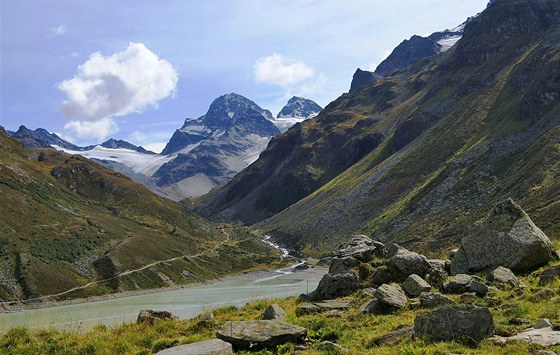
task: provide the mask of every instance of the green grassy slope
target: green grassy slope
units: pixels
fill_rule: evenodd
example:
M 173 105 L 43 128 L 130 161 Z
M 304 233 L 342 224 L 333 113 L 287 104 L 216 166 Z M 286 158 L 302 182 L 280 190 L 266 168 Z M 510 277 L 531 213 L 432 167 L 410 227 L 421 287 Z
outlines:
M 0 128 L 0 234 L 0 300 L 26 299 L 55 294 L 99 280 L 110 279 L 60 296 L 64 298 L 100 294 L 118 291 L 160 287 L 197 281 L 256 266 L 260 263 L 271 261 L 270 251 L 242 228 L 230 226 L 220 227 L 186 211 L 182 204 L 163 199 L 125 177 L 79 156 L 72 156 L 53 150 L 31 150 L 12 139 Z M 173 258 L 187 254 L 194 257 L 177 259 L 119 277 L 123 272 L 140 268 L 148 264 Z M 240 255 L 240 260 L 233 260 L 233 255 Z
M 428 62 L 423 62 L 371 86 L 342 96 L 328 106 L 316 119 L 308 121 L 276 139 L 253 165 L 240 174 L 229 184 L 200 199 L 197 211 L 220 218 L 239 218 L 249 223 L 261 221 L 258 227 L 272 232 L 287 244 L 301 251 L 317 255 L 332 248 L 351 233 L 362 232 L 385 240 L 393 240 L 427 252 L 447 247 L 458 242 L 464 229 L 484 214 L 492 203 L 507 197 L 515 198 L 552 238 L 558 234 L 558 156 L 558 128 L 560 118 L 560 2 L 548 0 L 506 0 L 497 2 L 469 24 L 462 40 L 449 52 Z M 282 191 L 289 200 L 277 198 Z

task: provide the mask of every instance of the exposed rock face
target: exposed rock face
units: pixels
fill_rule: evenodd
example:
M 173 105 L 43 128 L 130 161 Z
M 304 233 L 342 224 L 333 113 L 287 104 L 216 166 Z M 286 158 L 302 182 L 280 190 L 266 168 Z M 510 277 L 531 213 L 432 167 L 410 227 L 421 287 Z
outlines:
M 454 301 L 450 298 L 438 293 L 424 292 L 420 294 L 420 306 L 424 308 L 434 308 L 454 304 Z
M 488 280 L 500 287 L 516 287 L 519 285 L 520 281 L 510 269 L 500 266 L 492 271 L 490 275 L 488 276 Z
M 401 309 L 406 307 L 408 303 L 408 299 L 405 294 L 403 289 L 399 285 L 393 284 L 382 284 L 376 291 L 375 296 L 380 303 L 389 307 L 396 309 Z
M 402 284 L 402 287 L 407 294 L 413 297 L 420 296 L 421 293 L 426 292 L 431 290 L 431 285 L 419 276 L 415 274 L 411 274 Z
M 217 337 L 227 342 L 232 344 L 235 350 L 244 349 L 258 350 L 258 349 L 275 347 L 288 342 L 295 343 L 301 343 L 307 334 L 307 329 L 301 327 L 275 320 L 260 320 L 258 321 L 230 321 L 225 323 L 217 332 Z
M 358 289 L 358 277 L 352 272 L 345 273 L 332 275 L 328 274 L 324 275 L 319 284 L 316 290 L 311 293 L 311 298 L 315 300 L 324 300 L 347 296 Z
M 177 319 L 179 318 L 175 316 L 171 313 L 167 311 L 141 310 L 137 318 L 137 323 L 143 323 L 154 324 L 156 321 L 161 320 L 170 320 Z
M 390 258 L 389 262 L 389 266 L 394 268 L 403 274 L 407 276 L 413 274 L 418 275 L 422 277 L 426 275 L 432 268 L 426 257 L 415 252 L 412 252 L 402 247 L 398 247 L 398 250 L 394 256 Z
M 351 93 L 361 87 L 370 85 L 382 79 L 381 75 L 377 75 L 372 72 L 368 71 L 364 71 L 358 68 L 354 74 L 351 84 L 350 91 Z
M 275 304 L 270 304 L 265 310 L 262 317 L 263 320 L 282 320 L 286 318 L 287 316 L 285 312 L 279 305 Z
M 542 319 L 538 324 L 533 327 L 529 328 L 518 334 L 514 336 L 510 337 L 504 337 L 496 336 L 491 338 L 499 342 L 504 343 L 511 341 L 522 341 L 531 344 L 537 344 L 541 346 L 547 347 L 556 345 L 560 343 L 560 331 L 554 330 L 551 322 L 547 319 Z
M 231 344 L 222 340 L 218 339 L 212 339 L 210 340 L 169 348 L 165 350 L 158 352 L 157 355 L 233 355 L 233 348 Z
M 441 46 L 433 40 L 415 35 L 408 40 L 405 40 L 395 48 L 391 54 L 382 62 L 379 64 L 374 73 L 381 76 L 387 76 L 392 74 L 396 71 L 400 69 L 406 68 L 424 58 L 432 56 L 440 52 Z
M 414 335 L 431 342 L 446 341 L 456 341 L 470 345 L 474 345 L 491 336 L 493 329 L 493 317 L 488 309 L 469 305 L 464 305 L 460 306 L 447 306 L 423 315 L 417 316 L 414 322 Z
M 549 238 L 535 225 L 527 214 L 510 198 L 496 205 L 486 217 L 476 223 L 462 240 L 462 244 L 452 261 L 451 268 L 451 274 L 465 273 L 504 266 L 514 271 L 524 271 L 533 269 L 551 260 L 553 251 Z

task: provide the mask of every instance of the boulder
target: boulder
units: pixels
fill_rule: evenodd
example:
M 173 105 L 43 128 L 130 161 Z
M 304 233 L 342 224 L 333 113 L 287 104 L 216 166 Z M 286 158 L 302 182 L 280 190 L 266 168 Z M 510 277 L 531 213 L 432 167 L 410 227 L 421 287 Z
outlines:
M 428 261 L 430 264 L 432 268 L 436 269 L 447 270 L 445 271 L 449 270 L 451 264 L 450 260 L 438 259 L 428 259 Z
M 397 246 L 397 250 L 395 254 L 389 259 L 388 265 L 406 276 L 408 276 L 412 274 L 416 274 L 422 277 L 426 275 L 432 268 L 426 257 L 417 253 L 409 251 L 407 249 Z
M 349 301 L 341 300 L 327 300 L 325 301 L 319 302 L 305 303 L 301 304 L 296 307 L 296 315 L 299 316 L 307 314 L 327 312 L 328 311 L 344 311 L 349 309 L 350 305 Z
M 375 299 L 365 303 L 359 308 L 359 312 L 363 314 L 385 314 L 390 312 L 391 310 L 392 309 L 383 304 L 379 301 L 379 300 Z
M 426 281 L 416 274 L 412 274 L 403 282 L 401 286 L 408 295 L 412 297 L 418 297 L 422 292 L 426 292 L 431 290 L 431 285 L 426 282 Z
M 233 354 L 233 349 L 231 344 L 222 340 L 218 339 L 213 339 L 205 341 L 178 346 L 166 349 L 157 353 L 157 355 L 229 355 Z
M 281 307 L 276 304 L 270 304 L 265 310 L 262 316 L 262 319 L 267 320 L 282 320 L 286 318 L 287 316 L 285 312 Z
M 328 341 L 324 341 L 315 346 L 316 350 L 330 354 L 341 354 L 346 352 L 349 351 L 338 344 Z
M 495 285 L 501 288 L 506 287 L 517 287 L 520 282 L 519 280 L 511 270 L 505 267 L 500 266 L 492 271 L 488 277 L 488 280 L 492 282 Z
M 540 302 L 544 300 L 549 299 L 555 296 L 555 292 L 549 288 L 544 287 L 540 289 L 526 298 L 532 302 Z
M 344 244 L 339 247 L 339 250 L 334 253 L 333 256 L 341 257 L 352 257 L 358 260 L 363 262 L 367 262 L 371 261 L 375 257 L 381 257 L 385 255 L 384 245 L 377 241 L 375 241 L 368 237 L 364 235 L 357 235 Z
M 462 305 L 460 306 L 445 306 L 429 313 L 420 315 L 415 318 L 414 325 L 414 335 L 431 342 L 448 341 L 455 341 L 470 345 L 475 345 L 492 335 L 493 327 L 493 318 L 490 312 L 487 308 L 478 307 L 470 305 Z
M 444 270 L 436 268 L 433 268 L 429 273 L 427 277 L 427 280 L 430 285 L 434 288 L 440 290 L 442 290 L 448 276 L 448 273 Z
M 489 291 L 489 287 L 481 282 L 476 280 L 473 280 L 470 285 L 469 290 L 470 292 L 474 292 L 477 296 L 484 297 Z
M 372 278 L 372 283 L 377 286 L 383 284 L 395 282 L 404 282 L 408 275 L 404 274 L 392 267 L 381 267 L 377 268 Z
M 329 269 L 328 273 L 332 275 L 338 274 L 342 274 L 350 272 L 352 268 L 358 266 L 359 262 L 358 260 L 352 257 L 344 257 L 340 258 L 334 258 L 331 263 Z
M 510 198 L 496 205 L 488 215 L 473 225 L 463 238 L 460 248 L 452 260 L 451 267 L 451 274 L 467 273 L 504 266 L 516 272 L 535 269 L 551 260 L 553 252 L 550 240 L 533 222 L 520 206 Z
M 333 275 L 329 274 L 324 275 L 315 291 L 310 294 L 312 300 L 321 300 L 332 299 L 349 295 L 358 289 L 358 277 L 352 272 L 348 272 L 346 273 Z
M 448 293 L 456 294 L 460 294 L 471 291 L 470 290 L 471 283 L 475 280 L 473 276 L 465 274 L 457 274 L 450 280 L 446 287 Z
M 560 344 L 560 331 L 554 330 L 552 325 L 548 319 L 542 319 L 538 324 L 531 328 L 529 328 L 514 336 L 510 337 L 504 337 L 496 336 L 491 339 L 501 343 L 505 343 L 511 341 L 522 341 L 531 344 L 537 344 L 544 347 L 548 347 Z
M 413 326 L 401 326 L 395 330 L 380 337 L 372 341 L 371 344 L 378 347 L 381 346 L 386 346 L 395 345 L 401 342 L 405 339 L 411 337 L 413 334 Z
M 559 266 L 555 266 L 547 269 L 543 271 L 540 277 L 538 284 L 540 286 L 545 286 L 553 282 L 558 279 L 560 279 L 560 264 Z
M 294 325 L 276 320 L 257 320 L 255 321 L 227 321 L 217 332 L 217 337 L 227 342 L 232 344 L 235 350 L 247 349 L 256 350 L 267 348 L 272 348 L 285 343 L 301 343 L 307 335 L 307 329 Z
M 327 257 L 324 257 L 319 260 L 316 265 L 318 266 L 325 267 L 329 266 L 331 263 L 333 259 L 333 257 L 329 257 L 331 256 Z
M 137 318 L 137 323 L 144 323 L 153 324 L 157 321 L 162 320 L 168 320 L 179 319 L 171 313 L 167 311 L 142 310 L 141 310 Z
M 455 302 L 450 298 L 438 293 L 424 292 L 421 293 L 419 298 L 420 302 L 420 306 L 424 308 L 432 308 L 441 307 L 447 305 L 451 305 Z
M 389 307 L 396 309 L 401 309 L 406 307 L 408 303 L 408 299 L 405 294 L 403 289 L 399 285 L 393 284 L 382 284 L 376 291 L 375 296 L 379 302 Z

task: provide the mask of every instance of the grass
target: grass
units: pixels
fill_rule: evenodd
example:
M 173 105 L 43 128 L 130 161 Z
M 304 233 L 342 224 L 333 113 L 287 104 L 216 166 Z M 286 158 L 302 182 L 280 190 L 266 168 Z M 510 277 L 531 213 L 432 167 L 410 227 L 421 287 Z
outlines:
M 358 313 L 359 306 L 369 300 L 359 292 L 346 298 L 351 302 L 351 310 L 332 316 L 317 314 L 296 316 L 297 298 L 256 300 L 242 307 L 229 306 L 211 311 L 206 309 L 204 314 L 188 320 L 162 321 L 150 326 L 146 324 L 124 324 L 114 327 L 99 325 L 86 332 L 49 329 L 32 330 L 22 327 L 10 329 L 0 337 L 0 350 L 8 354 L 150 354 L 174 346 L 215 338 L 216 330 L 227 321 L 260 319 L 265 308 L 272 303 L 278 303 L 287 313 L 287 322 L 305 327 L 308 331 L 305 354 L 321 354 L 314 348 L 322 341 L 328 340 L 339 344 L 349 350 L 348 354 L 433 354 L 456 353 L 481 354 L 527 354 L 543 348 L 517 341 L 502 346 L 489 340 L 482 341 L 475 349 L 455 342 L 428 343 L 422 340 L 409 337 L 399 340 L 392 344 L 378 344 L 379 339 L 392 331 L 413 325 L 416 316 L 430 310 L 408 309 L 387 315 L 365 315 Z M 527 286 L 523 293 L 512 289 L 491 291 L 486 298 L 478 298 L 473 303 L 479 306 L 488 306 L 494 318 L 495 334 L 503 336 L 511 336 L 536 323 L 543 318 L 547 318 L 554 324 L 560 324 L 560 300 L 554 297 L 537 300 L 532 297 L 538 289 L 538 276 L 546 267 L 519 277 Z M 274 349 L 262 350 L 256 354 L 288 354 L 296 349 L 294 344 L 283 344 Z M 516 325 L 509 322 L 514 318 L 527 318 L 528 324 Z M 546 286 L 554 291 L 560 289 L 560 280 Z M 560 346 L 554 346 L 547 350 L 560 351 Z M 459 295 L 450 295 L 459 304 Z M 251 352 L 243 351 L 238 354 L 246 354 Z

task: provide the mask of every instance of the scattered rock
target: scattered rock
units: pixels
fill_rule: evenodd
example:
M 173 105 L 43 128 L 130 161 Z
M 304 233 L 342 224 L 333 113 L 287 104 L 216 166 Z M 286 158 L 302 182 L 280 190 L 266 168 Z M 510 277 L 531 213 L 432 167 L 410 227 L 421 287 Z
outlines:
M 316 266 L 326 267 L 330 265 L 333 259 L 333 257 L 323 257 L 317 262 Z
M 409 251 L 407 249 L 397 246 L 398 247 L 397 251 L 394 256 L 391 257 L 388 264 L 403 274 L 407 276 L 412 274 L 416 274 L 422 277 L 426 275 L 432 268 L 426 257 L 417 253 Z
M 328 300 L 320 302 L 306 303 L 301 304 L 296 307 L 296 315 L 299 316 L 307 314 L 327 312 L 328 311 L 344 311 L 349 309 L 350 305 L 349 301 L 341 300 Z
M 463 305 L 459 306 L 446 306 L 426 314 L 417 316 L 414 322 L 414 335 L 431 342 L 446 341 L 457 341 L 469 345 L 474 345 L 489 337 L 493 330 L 493 318 L 490 312 L 487 308 L 478 307 L 470 305 Z
M 401 286 L 407 294 L 413 297 L 418 297 L 422 292 L 426 292 L 431 290 L 431 285 L 426 282 L 426 281 L 416 274 L 412 274 L 403 282 Z
M 311 300 L 312 296 L 311 294 L 307 294 L 303 293 L 304 294 L 300 294 L 297 299 L 296 302 L 297 303 L 307 302 Z
M 352 257 L 358 260 L 363 262 L 367 262 L 371 261 L 375 257 L 382 257 L 385 253 L 384 247 L 382 243 L 375 241 L 368 237 L 364 235 L 358 235 L 353 237 L 350 241 L 340 246 L 338 251 L 332 256 L 345 257 Z
M 477 300 L 477 296 L 475 292 L 466 292 L 460 295 L 460 299 L 462 302 L 463 303 L 467 303 L 469 304 L 474 302 Z
M 361 314 L 383 314 L 390 313 L 391 309 L 393 308 L 388 307 L 380 302 L 379 300 L 375 299 L 370 301 L 369 301 L 362 305 L 359 310 Z
M 377 289 L 375 288 L 369 287 L 371 288 L 366 288 L 361 290 L 361 293 L 365 295 L 365 296 L 374 297 Z
M 394 282 L 404 282 L 408 275 L 406 275 L 395 269 L 391 267 L 379 267 L 375 272 L 372 278 L 372 283 L 377 286 L 383 284 Z
M 448 259 L 452 260 L 458 251 L 459 249 L 457 248 L 455 249 L 453 249 L 448 252 Z
M 394 331 L 384 335 L 372 341 L 371 344 L 373 346 L 388 346 L 395 345 L 399 343 L 403 340 L 412 336 L 414 332 L 412 326 L 408 327 L 404 326 L 399 328 Z
M 559 266 L 555 266 L 547 269 L 543 271 L 540 277 L 538 284 L 540 286 L 545 286 L 553 282 L 558 279 L 560 279 L 560 264 Z
M 222 340 L 218 339 L 213 339 L 205 341 L 178 346 L 166 349 L 157 353 L 157 355 L 228 355 L 233 354 L 233 349 L 231 344 Z
M 398 285 L 394 284 L 383 284 L 376 290 L 375 296 L 379 302 L 385 305 L 395 309 L 401 309 L 407 307 L 408 301 L 403 289 Z
M 510 337 L 504 337 L 496 336 L 491 338 L 501 343 L 505 343 L 511 341 L 523 341 L 530 344 L 537 344 L 546 347 L 552 346 L 560 344 L 560 332 L 553 329 L 552 325 L 548 319 L 542 319 L 538 324 L 531 328 L 529 328 L 518 334 L 514 336 Z
M 287 316 L 285 312 L 279 305 L 275 304 L 270 304 L 265 310 L 262 316 L 262 319 L 267 320 L 282 320 L 286 318 Z
M 334 258 L 331 263 L 329 269 L 328 273 L 332 275 L 338 274 L 342 274 L 351 272 L 351 269 L 359 265 L 359 261 L 352 257 L 344 257 L 342 258 Z
M 541 288 L 536 292 L 528 297 L 527 299 L 532 302 L 539 302 L 543 300 L 552 298 L 555 294 L 556 293 L 552 290 L 548 288 Z
M 264 348 L 271 348 L 288 342 L 295 343 L 299 343 L 303 341 L 307 334 L 307 329 L 301 327 L 276 320 L 259 320 L 255 321 L 227 321 L 217 332 L 217 337 L 232 344 L 235 350 L 244 349 L 258 350 Z
M 346 352 L 349 351 L 338 344 L 328 341 L 323 341 L 316 346 L 316 350 L 317 350 L 331 354 L 341 354 Z
M 486 296 L 486 295 L 489 291 L 489 287 L 481 282 L 476 280 L 473 280 L 470 285 L 469 290 L 470 292 L 474 292 L 477 296 L 482 297 Z
M 447 305 L 451 305 L 455 302 L 450 298 L 438 293 L 424 292 L 420 294 L 420 306 L 424 308 L 430 308 L 441 307 Z
M 520 282 L 519 280 L 511 270 L 505 267 L 500 266 L 492 271 L 490 275 L 488 276 L 488 280 L 497 286 L 502 288 L 507 287 L 517 287 Z
M 435 268 L 430 271 L 427 277 L 427 280 L 433 288 L 440 290 L 442 290 L 448 276 L 448 273 L 444 270 L 439 269 Z
M 300 271 L 309 269 L 311 266 L 306 262 L 304 262 L 294 267 L 293 271 Z
M 451 260 L 435 259 L 428 259 L 428 261 L 430 264 L 432 268 L 436 269 L 445 270 L 449 270 L 451 262 L 449 261 Z
M 334 299 L 334 298 L 347 296 L 358 289 L 358 278 L 353 272 L 333 275 L 328 274 L 324 275 L 315 291 L 310 294 L 311 299 L 318 300 Z
M 551 260 L 553 251 L 549 238 L 537 227 L 526 213 L 510 198 L 496 205 L 486 217 L 477 222 L 473 226 L 463 238 L 461 246 L 452 260 L 451 269 L 451 274 L 465 273 L 503 266 L 515 271 L 522 271 L 531 270 Z
M 465 274 L 457 274 L 450 280 L 446 287 L 447 292 L 454 294 L 460 294 L 471 291 L 470 290 L 471 283 L 475 280 L 473 276 Z
M 179 319 L 171 313 L 167 311 L 142 310 L 141 310 L 137 318 L 137 323 L 144 323 L 153 324 L 157 321 L 162 320 L 168 320 Z

